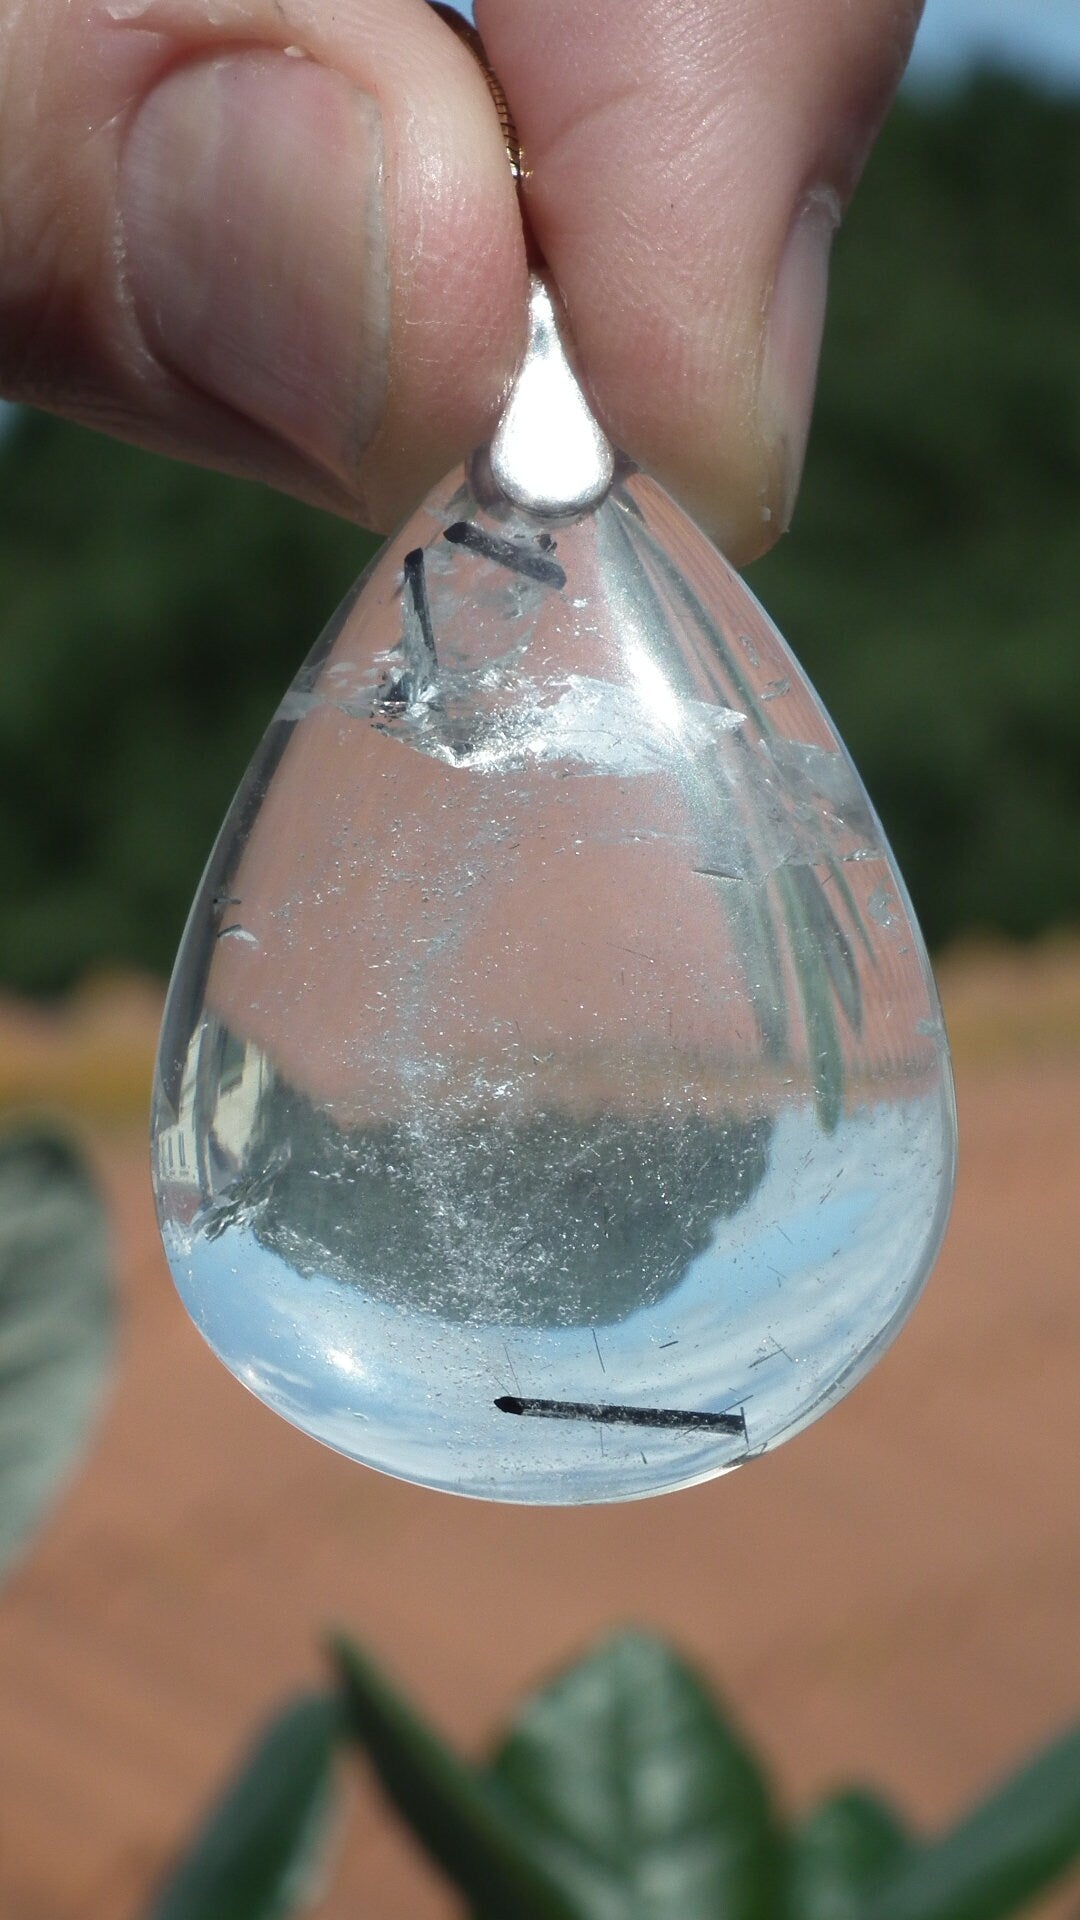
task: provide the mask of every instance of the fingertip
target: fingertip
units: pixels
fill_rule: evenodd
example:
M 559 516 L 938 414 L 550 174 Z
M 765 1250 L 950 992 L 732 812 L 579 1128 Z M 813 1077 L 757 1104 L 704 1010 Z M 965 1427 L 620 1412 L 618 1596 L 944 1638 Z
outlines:
M 825 308 L 830 238 L 900 74 L 919 11 L 918 0 L 825 0 L 809 11 L 800 0 L 737 0 L 718 10 L 695 0 L 624 0 L 616 13 L 597 0 L 549 0 L 543 9 L 522 9 L 511 0 L 477 0 L 481 23 L 527 144 L 535 228 L 559 286 L 593 401 L 607 431 L 628 455 L 657 476 L 741 565 L 766 549 L 790 521 L 806 446 Z
M 489 431 L 524 344 L 526 278 L 521 224 L 496 117 L 477 66 L 422 0 L 354 0 L 339 9 L 259 0 L 148 0 L 139 8 L 100 8 L 79 39 L 75 14 L 62 0 L 45 0 L 72 37 L 67 61 L 16 44 L 30 82 L 13 88 L 0 190 L 0 370 L 10 388 L 158 449 L 269 481 L 320 503 L 345 501 L 368 526 L 385 531 Z
M 386 404 L 389 298 L 382 122 L 376 99 L 325 66 L 259 48 L 201 58 L 171 70 L 143 101 L 130 126 L 119 169 L 119 198 L 130 292 L 149 344 L 169 369 L 343 481 L 353 445 L 369 441 Z
M 383 418 L 358 467 L 367 523 L 387 531 L 459 460 L 490 436 L 524 348 L 527 304 L 527 268 L 519 207 L 499 124 L 485 80 L 472 54 L 428 7 L 405 89 L 394 96 L 387 128 L 391 304 L 388 392 Z

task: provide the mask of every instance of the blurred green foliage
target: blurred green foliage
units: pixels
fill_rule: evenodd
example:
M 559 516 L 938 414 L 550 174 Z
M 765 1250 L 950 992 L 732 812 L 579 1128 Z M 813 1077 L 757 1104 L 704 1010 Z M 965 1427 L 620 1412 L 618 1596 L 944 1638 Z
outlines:
M 104 1202 L 94 1179 L 71 1142 L 63 1135 L 37 1126 L 31 1130 L 0 1132 L 0 1572 L 6 1575 L 77 1462 L 102 1401 L 112 1359 L 113 1304 Z
M 1049 100 L 1002 80 L 982 79 L 958 100 L 896 109 L 836 249 L 830 321 L 806 481 L 793 533 L 750 576 L 832 708 L 887 825 L 932 943 L 976 925 L 1024 935 L 1080 914 L 1080 650 L 1074 626 L 1080 559 L 1080 104 Z M 272 708 L 373 543 L 355 530 L 256 488 L 165 462 L 38 416 L 25 416 L 0 450 L 0 875 L 0 981 L 23 988 L 56 990 L 91 968 L 124 962 L 166 970 L 213 834 Z
M 806 480 L 791 536 L 751 572 L 752 584 L 798 652 L 840 726 L 886 825 L 928 937 L 934 945 L 975 926 L 1024 936 L 1080 915 L 1080 538 L 1080 102 L 1046 99 L 1004 79 L 986 78 L 959 100 L 923 110 L 903 101 L 891 119 L 836 247 L 832 302 Z
M 662 1641 L 641 1633 L 623 1633 L 599 1646 L 523 1703 L 490 1761 L 477 1767 L 456 1753 L 358 1645 L 338 1637 L 332 1647 L 338 1685 L 332 1693 L 308 1695 L 276 1712 L 160 1890 L 147 1920 L 287 1920 L 319 1884 L 338 1791 L 333 1764 L 337 1744 L 357 1747 L 412 1835 L 480 1920 L 1000 1920 L 1021 1911 L 1076 1862 L 1080 1849 L 1080 1726 L 1066 1731 L 950 1830 L 930 1837 L 910 1831 L 892 1808 L 866 1790 L 848 1789 L 819 1802 L 799 1824 L 789 1820 L 777 1800 L 766 1768 L 696 1672 Z
M 354 528 L 261 489 L 150 456 L 46 418 L 27 414 L 0 453 L 0 874 L 0 980 L 26 989 L 59 989 L 90 968 L 127 963 L 168 971 L 198 877 L 227 804 L 282 693 L 374 541 Z

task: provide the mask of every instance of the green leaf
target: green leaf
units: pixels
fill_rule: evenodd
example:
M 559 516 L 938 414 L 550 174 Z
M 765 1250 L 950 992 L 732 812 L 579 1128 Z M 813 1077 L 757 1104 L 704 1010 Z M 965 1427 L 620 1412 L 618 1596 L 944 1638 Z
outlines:
M 342 1677 L 348 1730 L 367 1754 L 387 1794 L 430 1855 L 477 1907 L 500 1920 L 582 1920 L 582 1913 L 542 1866 L 525 1824 L 518 1821 L 501 1791 L 458 1758 L 422 1720 L 351 1642 L 337 1638 L 331 1648 Z
M 6 1564 L 25 1539 L 79 1453 L 100 1401 L 110 1355 L 112 1318 L 104 1209 L 96 1188 L 73 1149 L 64 1140 L 43 1131 L 0 1139 L 0 1568 Z
M 812 1812 L 790 1845 L 788 1911 L 792 1920 L 863 1920 L 868 1892 L 889 1871 L 895 1869 L 909 1849 L 909 1840 L 893 1812 L 876 1798 L 858 1790 L 832 1796 Z
M 528 1703 L 493 1763 L 492 1773 L 530 1825 L 549 1868 L 572 1892 L 588 1920 L 771 1920 L 777 1909 L 782 1855 L 763 1776 L 696 1676 L 665 1645 L 645 1635 L 627 1634 L 615 1638 Z M 489 1905 L 489 1920 L 504 1917 Z
M 311 1898 L 332 1802 L 332 1767 L 334 1747 L 342 1726 L 339 1702 L 324 1696 L 306 1696 L 286 1706 L 263 1732 L 150 1911 L 152 1920 L 282 1920 Z
M 886 1881 L 865 1908 L 865 1920 L 998 1920 L 1030 1901 L 1080 1855 L 1080 1730 L 1077 1726 L 1040 1755 L 942 1840 L 917 1850 Z

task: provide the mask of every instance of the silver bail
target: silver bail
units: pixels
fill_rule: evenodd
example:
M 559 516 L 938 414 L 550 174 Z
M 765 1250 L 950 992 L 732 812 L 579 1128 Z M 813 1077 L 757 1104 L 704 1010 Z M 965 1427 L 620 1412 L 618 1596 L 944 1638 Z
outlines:
M 556 303 L 544 276 L 533 271 L 529 284 L 529 331 L 527 349 L 490 447 L 490 470 L 500 492 L 517 506 L 539 517 L 570 517 L 598 505 L 610 489 L 614 470 L 614 450 L 593 415 L 564 348 Z

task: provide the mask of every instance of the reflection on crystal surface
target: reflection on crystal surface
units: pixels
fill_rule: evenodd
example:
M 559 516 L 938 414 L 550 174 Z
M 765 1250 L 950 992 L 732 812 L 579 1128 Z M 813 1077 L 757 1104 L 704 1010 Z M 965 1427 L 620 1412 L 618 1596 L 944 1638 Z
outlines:
M 742 583 L 667 497 L 639 474 L 624 475 L 601 506 L 568 524 L 543 526 L 457 473 L 384 551 L 287 694 L 215 849 L 180 955 L 163 1036 L 155 1111 L 156 1180 L 165 1245 L 184 1301 L 225 1364 L 283 1415 L 355 1458 L 440 1488 L 526 1501 L 600 1501 L 655 1492 L 720 1473 L 798 1429 L 862 1375 L 905 1317 L 936 1253 L 951 1192 L 954 1124 L 945 1039 L 920 937 L 868 800 L 802 672 Z M 508 1416 L 505 1398 L 577 1406 L 573 1417 Z M 734 1415 L 724 1425 L 678 1424 L 678 1412 Z

